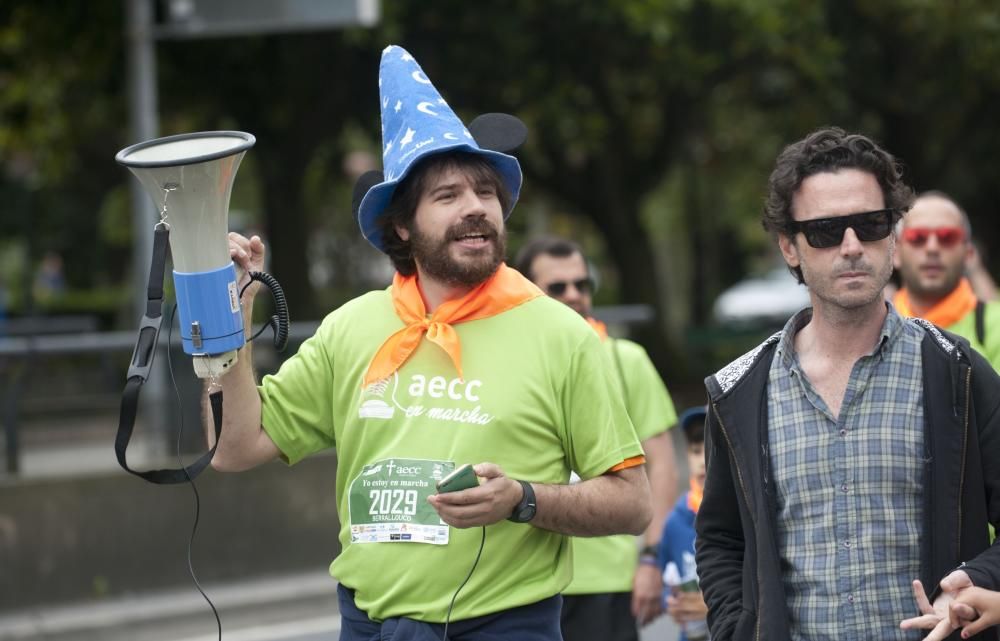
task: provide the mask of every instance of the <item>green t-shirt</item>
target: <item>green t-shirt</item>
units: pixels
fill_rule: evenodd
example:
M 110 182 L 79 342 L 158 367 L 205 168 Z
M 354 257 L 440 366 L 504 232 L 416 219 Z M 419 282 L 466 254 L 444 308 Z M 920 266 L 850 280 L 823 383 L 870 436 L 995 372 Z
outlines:
M 629 340 L 609 338 L 604 344 L 613 364 L 615 379 L 623 389 L 627 409 L 639 439 L 643 441 L 667 430 L 677 422 L 676 411 L 665 385 L 643 347 Z M 563 593 L 572 595 L 620 592 L 630 592 L 638 557 L 637 538 L 628 534 L 604 537 L 572 539 L 573 557 L 573 579 Z
M 408 361 L 389 379 L 362 391 L 361 380 L 378 346 L 403 325 L 394 311 L 389 290 L 366 294 L 333 312 L 276 375 L 265 377 L 260 387 L 263 426 L 290 464 L 324 448 L 337 447 L 338 461 L 336 494 L 342 550 L 329 569 L 345 586 L 355 589 L 356 604 L 375 620 L 401 616 L 429 622 L 444 622 L 450 600 L 470 569 L 480 544 L 481 528 L 459 529 L 446 527 L 425 502 L 435 480 L 460 463 L 495 462 L 512 478 L 545 483 L 567 483 L 572 469 L 585 479 L 598 476 L 625 459 L 642 453 L 624 406 L 608 381 L 612 366 L 592 329 L 573 311 L 548 297 L 539 297 L 494 317 L 454 325 L 461 340 L 463 381 L 442 348 L 424 339 Z M 502 521 L 487 528 L 487 540 L 478 566 L 456 601 L 451 619 L 460 620 L 539 601 L 562 591 L 572 574 L 568 538 L 530 525 Z
M 957 322 L 945 329 L 965 338 L 970 342 L 971 346 L 988 360 L 995 370 L 1000 371 L 1000 303 L 991 302 L 984 305 L 984 343 L 980 343 L 977 339 L 975 327 L 975 310 L 970 312 Z

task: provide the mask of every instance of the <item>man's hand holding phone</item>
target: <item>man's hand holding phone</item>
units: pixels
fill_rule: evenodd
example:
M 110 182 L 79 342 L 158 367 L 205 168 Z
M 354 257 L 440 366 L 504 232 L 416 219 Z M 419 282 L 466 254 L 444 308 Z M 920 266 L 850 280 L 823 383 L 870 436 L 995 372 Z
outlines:
M 466 528 L 490 525 L 506 519 L 510 516 L 515 506 L 520 502 L 523 491 L 518 482 L 506 476 L 498 465 L 484 462 L 474 465 L 465 465 L 458 468 L 438 483 L 438 493 L 428 497 L 428 501 L 446 524 L 459 528 Z
M 449 474 L 436 483 L 436 488 L 439 493 L 446 493 L 464 490 L 479 486 L 479 481 L 474 468 L 471 464 L 463 464 L 454 470 Z

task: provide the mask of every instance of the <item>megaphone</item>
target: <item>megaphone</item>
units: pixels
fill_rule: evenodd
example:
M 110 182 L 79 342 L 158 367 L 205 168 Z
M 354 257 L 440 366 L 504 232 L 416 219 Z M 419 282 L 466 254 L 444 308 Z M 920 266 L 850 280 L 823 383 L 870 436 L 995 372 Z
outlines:
M 151 197 L 160 216 L 159 227 L 168 229 L 182 345 L 185 352 L 193 357 L 195 372 L 200 378 L 215 378 L 225 373 L 236 361 L 237 350 L 246 343 L 236 269 L 228 253 L 228 209 L 234 178 L 245 152 L 256 143 L 253 134 L 235 131 L 207 131 L 164 137 L 129 146 L 116 154 L 116 161 L 131 170 Z
M 228 254 L 228 209 L 234 177 L 245 152 L 256 143 L 253 135 L 235 131 L 208 131 L 159 138 L 127 147 L 116 154 L 116 161 L 129 168 L 152 198 L 160 217 L 154 228 L 154 240 L 145 314 L 140 323 L 139 334 L 126 379 L 115 446 L 118 461 L 125 470 L 156 484 L 190 482 L 208 465 L 215 451 L 222 429 L 222 392 L 216 381 L 237 362 L 238 349 L 246 343 L 236 269 Z M 183 350 L 192 356 L 197 377 L 211 380 L 209 396 L 215 431 L 215 445 L 193 464 L 177 470 L 135 471 L 127 465 L 126 452 L 134 427 L 140 390 L 150 374 L 162 319 L 163 283 L 168 243 L 173 257 L 175 287 Z M 267 323 L 274 329 L 276 349 L 283 350 L 288 337 L 288 314 L 283 293 L 276 280 L 264 272 L 249 272 L 250 279 L 262 282 L 272 291 L 276 313 Z

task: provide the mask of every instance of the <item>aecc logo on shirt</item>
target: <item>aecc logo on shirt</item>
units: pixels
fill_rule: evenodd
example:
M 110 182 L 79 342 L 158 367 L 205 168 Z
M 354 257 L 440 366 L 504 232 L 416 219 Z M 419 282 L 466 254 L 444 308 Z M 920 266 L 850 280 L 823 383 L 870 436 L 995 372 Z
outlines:
M 483 382 L 477 379 L 465 380 L 456 377 L 449 380 L 442 376 L 411 375 L 406 389 L 411 405 L 405 406 L 397 398 L 397 390 L 399 386 L 398 374 L 393 373 L 390 396 L 392 403 L 386 402 L 385 398 L 390 386 L 385 383 L 371 386 L 364 395 L 368 397 L 359 408 L 359 418 L 392 419 L 397 408 L 403 411 L 407 417 L 424 417 L 435 420 L 460 423 L 485 425 L 493 421 L 494 416 L 482 411 L 480 404 L 470 408 L 468 404 L 480 402 Z M 452 406 L 437 405 L 435 401 L 455 402 Z M 436 404 L 430 407 L 424 406 L 424 402 Z

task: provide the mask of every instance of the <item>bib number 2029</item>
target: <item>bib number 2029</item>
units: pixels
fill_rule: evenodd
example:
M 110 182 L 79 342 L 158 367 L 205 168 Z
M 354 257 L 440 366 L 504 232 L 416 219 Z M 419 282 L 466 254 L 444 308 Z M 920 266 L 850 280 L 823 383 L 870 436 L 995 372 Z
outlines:
M 417 514 L 418 492 L 414 490 L 390 489 L 374 489 L 369 491 L 370 506 L 369 515 L 396 515 L 413 516 Z

